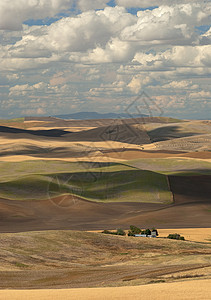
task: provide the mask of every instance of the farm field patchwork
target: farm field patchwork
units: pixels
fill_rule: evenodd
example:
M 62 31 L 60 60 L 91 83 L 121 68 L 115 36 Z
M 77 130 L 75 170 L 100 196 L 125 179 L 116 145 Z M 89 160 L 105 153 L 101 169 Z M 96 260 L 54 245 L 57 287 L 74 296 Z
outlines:
M 184 284 L 184 291 L 190 292 L 192 284 L 204 283 L 211 279 L 211 244 L 210 219 L 211 205 L 210 201 L 211 157 L 209 149 L 209 133 L 210 123 L 205 121 L 181 121 L 161 119 L 157 123 L 133 124 L 130 120 L 123 124 L 119 123 L 117 127 L 109 125 L 111 121 L 105 120 L 68 121 L 49 118 L 49 120 L 14 120 L 0 123 L 1 128 L 0 133 L 0 248 L 1 252 L 0 267 L 0 289 L 41 289 L 55 289 L 72 289 L 66 292 L 83 299 L 85 290 L 80 293 L 78 288 L 110 288 L 111 293 L 115 292 L 112 287 L 131 287 L 130 295 L 134 295 L 132 286 L 148 291 L 151 287 L 175 285 Z M 109 236 L 94 232 L 98 230 L 127 229 L 132 224 L 144 228 L 159 228 L 159 237 L 155 239 L 114 236 Z M 185 241 L 167 240 L 167 235 L 177 233 L 185 237 Z M 35 296 L 26 292 L 14 294 L 29 298 Z M 134 127 L 136 137 L 130 136 Z M 120 136 L 116 137 L 116 132 L 121 132 Z M 78 289 L 75 295 L 74 288 Z

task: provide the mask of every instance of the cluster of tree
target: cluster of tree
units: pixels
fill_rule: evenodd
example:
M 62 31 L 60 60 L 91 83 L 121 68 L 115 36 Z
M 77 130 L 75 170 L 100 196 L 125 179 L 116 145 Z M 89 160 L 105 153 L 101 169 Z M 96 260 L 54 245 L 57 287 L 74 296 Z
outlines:
M 167 238 L 172 239 L 181 240 L 185 240 L 185 238 L 179 234 L 175 233 L 176 234 L 169 234 Z
M 137 234 L 144 234 L 148 236 L 149 235 L 151 235 L 151 232 L 154 231 L 155 231 L 157 236 L 158 236 L 158 232 L 157 229 L 153 228 L 151 230 L 149 229 L 142 230 L 139 228 L 133 225 L 132 226 L 131 224 L 130 229 L 128 232 L 128 236 L 135 236 Z M 126 232 L 120 228 L 115 231 L 111 231 L 107 230 L 102 231 L 102 233 L 106 234 L 119 235 L 125 236 L 126 234 Z

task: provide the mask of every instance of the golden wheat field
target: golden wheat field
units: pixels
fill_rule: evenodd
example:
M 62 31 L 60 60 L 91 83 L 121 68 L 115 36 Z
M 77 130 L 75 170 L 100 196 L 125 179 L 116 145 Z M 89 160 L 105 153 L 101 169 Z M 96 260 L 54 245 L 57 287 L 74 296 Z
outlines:
M 165 237 L 172 233 L 178 233 L 186 238 L 184 239 L 187 240 L 197 242 L 211 242 L 211 228 L 180 228 L 178 229 L 160 229 L 159 232 L 159 236 L 161 237 Z
M 141 286 L 128 287 L 108 288 L 77 289 L 49 290 L 22 290 L 14 290 L 0 291 L 0 299 L 3 300 L 13 299 L 14 300 L 61 300 L 65 299 L 78 300 L 132 300 L 130 299 L 139 300 L 201 300 L 209 300 L 211 297 L 211 279 L 207 280 L 195 280 L 180 282 L 156 284 Z

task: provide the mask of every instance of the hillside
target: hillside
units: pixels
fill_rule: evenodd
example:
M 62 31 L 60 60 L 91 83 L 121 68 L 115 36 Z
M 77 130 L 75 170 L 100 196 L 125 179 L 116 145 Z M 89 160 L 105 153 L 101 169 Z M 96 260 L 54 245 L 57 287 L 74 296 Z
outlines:
M 62 231 L 55 231 L 30 232 L 11 234 L 1 234 L 0 239 L 0 249 L 2 258 L 0 264 L 0 288 L 24 289 L 51 288 L 69 288 L 131 285 L 137 285 L 156 282 L 169 282 L 176 281 L 184 276 L 185 280 L 191 279 L 194 276 L 205 279 L 209 278 L 211 247 L 210 243 L 201 243 L 169 240 L 165 239 L 151 239 L 145 238 L 140 240 L 132 237 L 109 236 L 98 233 L 71 231 Z
M 69 164 L 72 169 L 72 172 L 57 172 L 54 166 L 54 173 L 37 174 L 33 174 L 20 177 L 11 180 L 1 179 L 0 186 L 0 197 L 13 200 L 28 200 L 54 198 L 64 194 L 69 194 L 77 196 L 90 201 L 101 202 L 130 202 L 163 203 L 171 203 L 171 194 L 169 190 L 168 183 L 165 175 L 159 174 L 154 172 L 134 169 L 134 168 L 120 164 L 110 165 L 101 165 L 90 167 L 85 163 Z M 79 167 L 79 171 L 77 173 L 75 167 Z

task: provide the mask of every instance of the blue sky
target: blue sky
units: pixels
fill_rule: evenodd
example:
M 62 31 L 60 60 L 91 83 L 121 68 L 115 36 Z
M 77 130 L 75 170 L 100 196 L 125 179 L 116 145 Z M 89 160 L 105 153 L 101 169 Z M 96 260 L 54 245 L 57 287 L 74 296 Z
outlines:
M 211 56 L 210 1 L 187 1 L 159 0 L 150 2 L 152 6 L 148 7 L 148 0 L 118 0 L 109 2 L 105 0 L 47 0 L 43 2 L 23 0 L 15 0 L 8 4 L 7 0 L 1 0 L 0 8 L 0 118 L 10 118 L 28 115 L 55 115 L 83 111 L 114 112 L 125 112 L 132 101 L 144 91 L 149 95 L 162 110 L 166 116 L 203 119 L 210 118 L 210 103 L 211 97 L 210 84 Z

